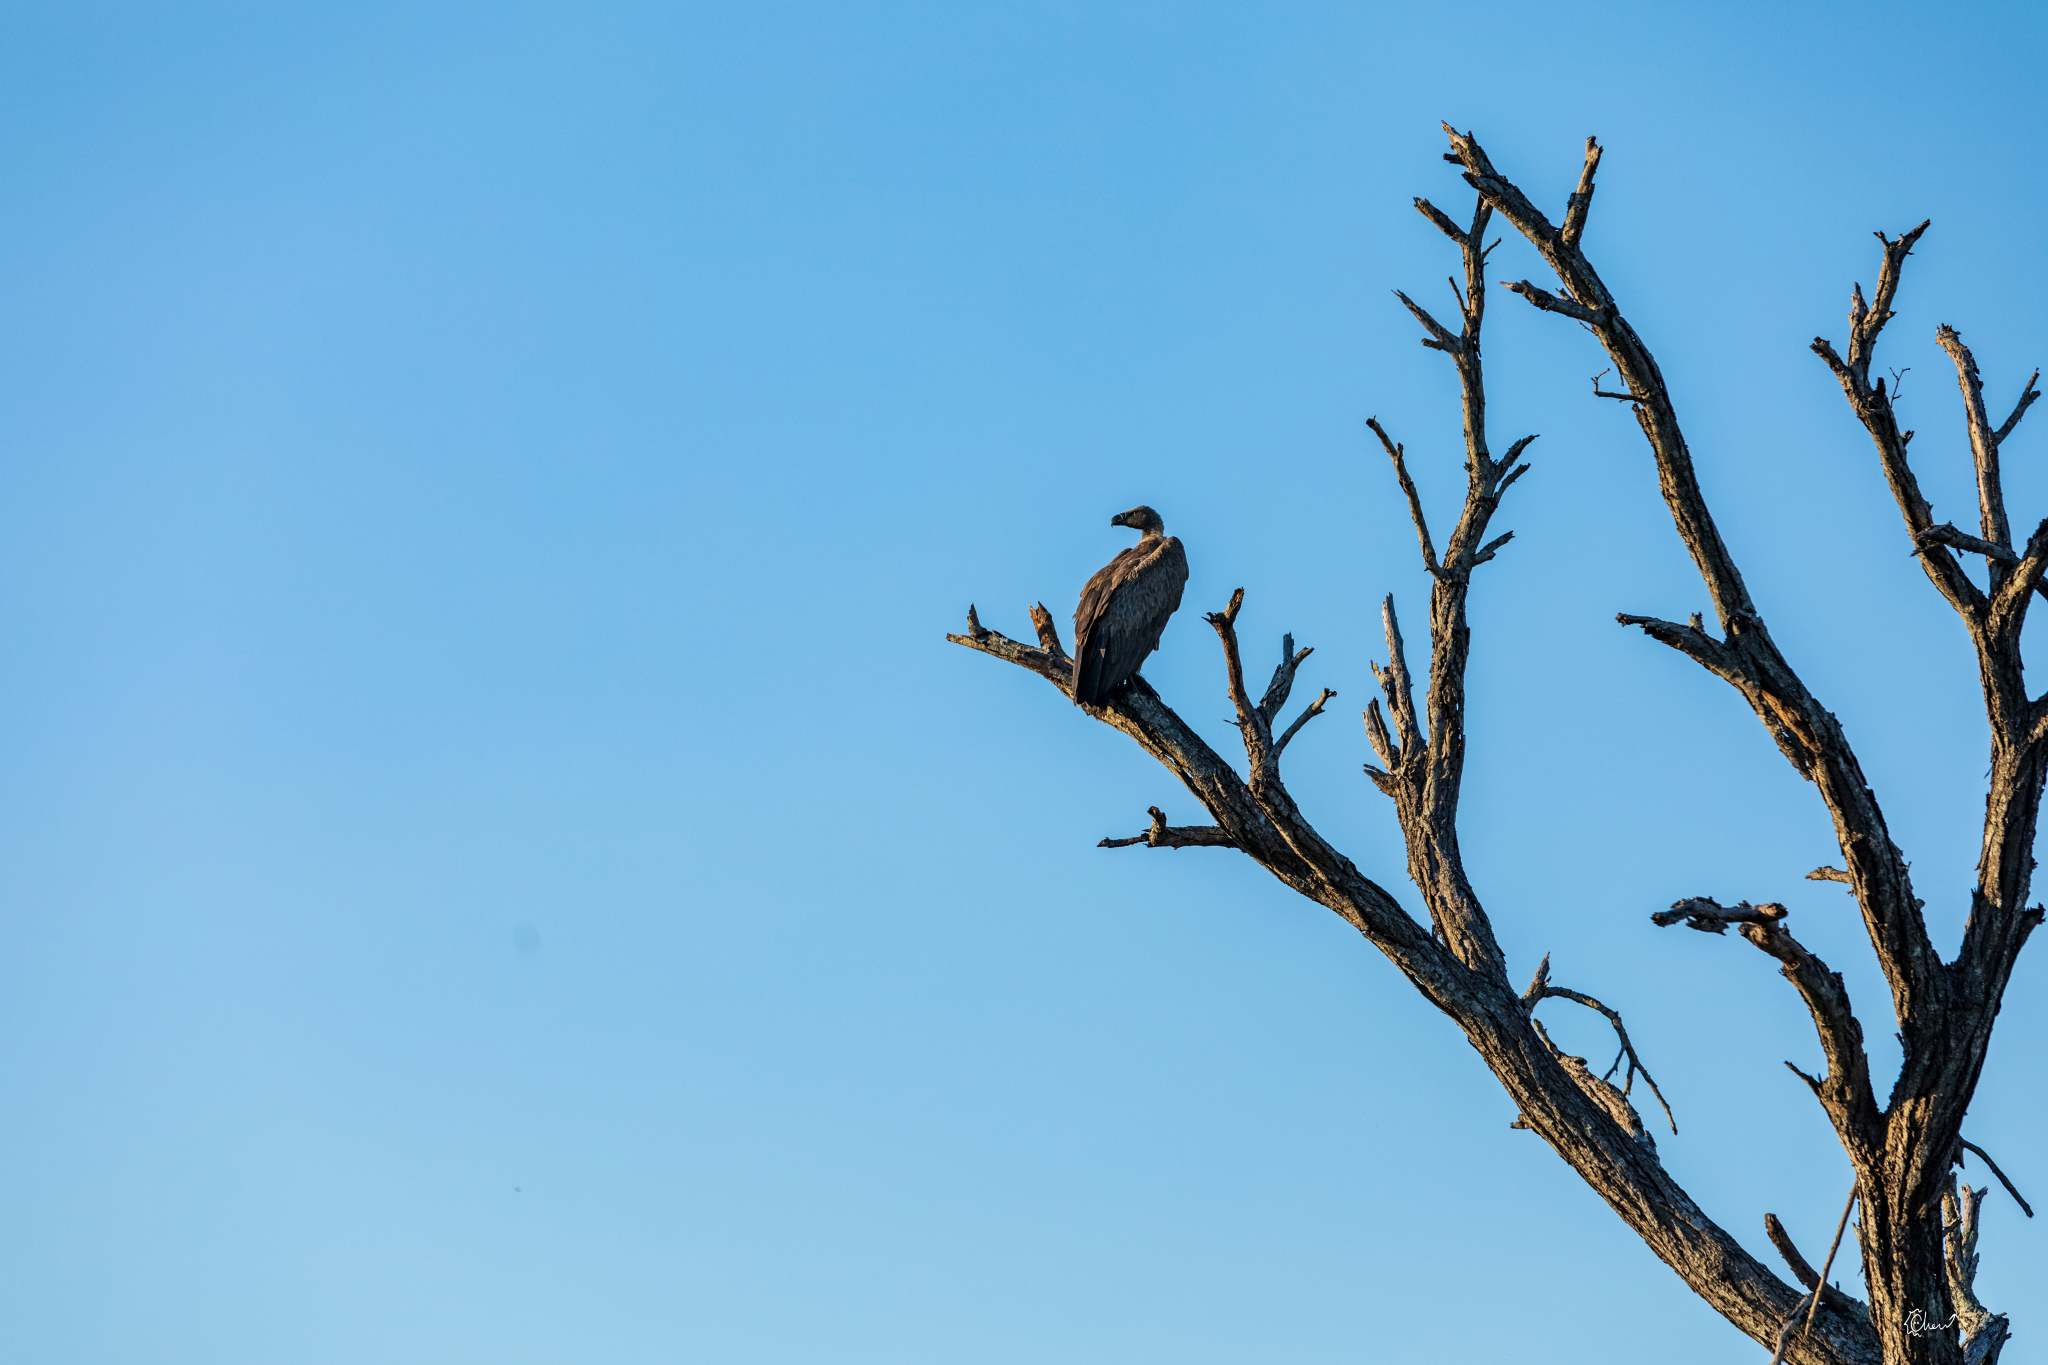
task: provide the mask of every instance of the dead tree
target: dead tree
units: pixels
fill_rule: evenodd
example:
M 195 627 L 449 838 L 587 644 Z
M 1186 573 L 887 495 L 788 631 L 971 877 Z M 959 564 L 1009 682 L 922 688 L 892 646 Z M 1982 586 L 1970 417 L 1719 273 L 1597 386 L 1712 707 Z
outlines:
M 2020 630 L 2048 563 L 2048 519 L 2015 547 L 1999 481 L 1999 449 L 2038 394 L 2032 379 L 2003 425 L 1991 425 L 1973 357 L 1950 327 L 1937 333 L 1959 374 L 1981 504 L 1976 535 L 1936 521 L 1917 485 L 1884 381 L 1869 372 L 1908 255 L 1927 225 L 1886 241 L 1875 297 L 1853 291 L 1847 357 L 1824 339 L 1813 343 L 1870 435 L 1925 574 L 1963 620 L 1975 647 L 1993 740 L 1982 857 L 1960 953 L 1945 963 L 1932 943 L 1907 868 L 1840 723 L 1806 688 L 1765 625 L 1703 499 L 1675 408 L 1655 361 L 1582 249 L 1602 149 L 1589 138 L 1582 173 L 1557 226 L 1495 168 L 1475 140 L 1446 126 L 1453 162 L 1478 199 L 1464 226 L 1423 199 L 1415 205 L 1463 254 L 1459 326 L 1453 329 L 1401 294 L 1431 347 L 1451 359 L 1461 384 L 1468 484 L 1461 514 L 1439 552 L 1399 444 L 1374 420 L 1413 521 L 1430 587 L 1430 661 L 1420 711 L 1391 595 L 1382 604 L 1388 659 L 1363 719 L 1378 763 L 1365 772 L 1393 804 L 1427 924 L 1314 830 L 1282 783 L 1282 750 L 1333 694 L 1324 693 L 1284 730 L 1277 728 L 1302 659 L 1289 637 L 1269 686 L 1255 703 L 1245 678 L 1236 627 L 1244 590 L 1206 619 L 1216 632 L 1248 764 L 1245 776 L 1197 735 L 1141 676 L 1091 715 L 1127 734 L 1182 781 L 1216 823 L 1174 828 L 1156 807 L 1146 832 L 1104 845 L 1233 847 L 1355 927 L 1463 1032 L 1520 1110 L 1515 1123 L 1544 1139 L 1697 1294 L 1758 1343 L 1801 1365 L 1987 1365 L 2000 1354 L 2007 1320 L 1978 1304 L 1973 1290 L 1980 1191 L 1954 1183 L 1966 1144 L 1961 1130 L 2015 958 L 2044 911 L 2026 906 L 2048 753 L 2048 697 L 2028 699 L 2022 675 Z M 1704 1213 L 1667 1172 L 1629 1096 L 1636 1073 L 1657 1093 L 1616 1014 L 1595 998 L 1550 983 L 1548 959 L 1519 993 L 1459 854 L 1458 830 L 1471 578 L 1510 538 L 1487 534 L 1531 436 L 1494 457 L 1487 437 L 1480 343 L 1488 228 L 1496 214 L 1530 241 L 1558 277 L 1559 294 L 1525 280 L 1505 286 L 1540 309 L 1580 322 L 1607 350 L 1620 391 L 1595 391 L 1630 404 L 1656 461 L 1662 494 L 1711 598 L 1717 626 L 1623 614 L 1618 620 L 1683 653 L 1734 687 L 1832 816 L 1842 863 L 1810 875 L 1845 883 L 1856 899 L 1891 994 L 1905 1061 L 1888 1102 L 1875 1097 L 1859 1024 L 1841 977 L 1788 933 L 1784 906 L 1686 899 L 1652 918 L 1721 934 L 1729 924 L 1774 960 L 1809 1009 L 1826 1061 L 1826 1075 L 1805 1077 L 1853 1167 L 1868 1305 L 1825 1283 L 1769 1214 L 1765 1231 L 1800 1284 L 1788 1284 Z M 1551 1043 L 1535 1011 L 1553 996 L 1598 1009 L 1616 1028 L 1621 1052 L 1605 1077 Z M 1037 605 L 1035 647 L 985 629 L 970 609 L 967 632 L 948 639 L 1028 668 L 1070 694 L 1071 667 L 1050 612 Z M 1956 555 L 1983 557 L 1989 586 L 1978 588 Z

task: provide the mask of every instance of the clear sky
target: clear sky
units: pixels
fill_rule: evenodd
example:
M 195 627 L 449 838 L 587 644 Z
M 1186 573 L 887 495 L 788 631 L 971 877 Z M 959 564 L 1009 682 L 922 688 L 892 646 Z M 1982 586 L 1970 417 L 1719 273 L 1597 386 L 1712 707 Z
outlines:
M 1025 673 L 943 643 L 968 606 L 1015 635 L 1130 539 L 1108 516 L 1148 501 L 1189 547 L 1189 599 L 1146 673 L 1219 746 L 1232 738 L 1208 611 L 1244 585 L 1247 650 L 1265 660 L 1285 629 L 1318 648 L 1300 682 L 1341 696 L 1288 752 L 1292 787 L 1324 832 L 1413 905 L 1390 810 L 1359 773 L 1378 596 L 1394 591 L 1419 639 L 1427 584 L 1369 415 L 1403 439 L 1440 520 L 1460 487 L 1454 384 L 1388 291 L 1441 303 L 1455 257 L 1409 199 L 1470 211 L 1437 125 L 1452 119 L 1555 215 L 1593 132 L 1609 147 L 1587 243 L 1671 379 L 1709 495 L 1779 640 L 1858 744 L 1948 952 L 1968 901 L 1987 743 L 1965 637 L 1914 567 L 1867 442 L 1807 341 L 1834 336 L 1886 232 L 1932 217 L 1885 345 L 1938 516 L 1969 520 L 1968 458 L 1938 322 L 1975 347 L 2000 416 L 2048 351 L 2043 10 L 2025 5 L 1123 4 L 8 5 L 0 17 L 0 1332 L 7 1359 L 49 1365 L 1253 1363 L 1423 1359 L 1733 1361 L 1754 1356 L 1533 1137 L 1464 1043 L 1355 933 L 1227 852 L 1094 848 L 1194 805 L 1155 764 Z M 1593 341 L 1496 290 L 1487 338 L 1496 440 L 1542 432 L 1499 523 L 1518 539 L 1478 576 L 1465 850 L 1519 981 L 1549 951 L 1556 979 L 1619 1007 L 1679 1117 L 1659 1150 L 1700 1202 L 1762 1257 L 1767 1209 L 1817 1256 L 1851 1179 L 1815 1104 L 1781 1064 L 1820 1056 L 1792 990 L 1748 945 L 1649 925 L 1684 894 L 1785 901 L 1799 936 L 1847 974 L 1887 1089 L 1896 1057 L 1871 956 L 1842 889 L 1799 879 L 1835 854 L 1821 807 L 1728 689 L 1611 618 L 1703 609 L 1627 409 L 1589 396 Z M 2039 1041 L 2048 1027 L 2048 947 L 2023 958 L 1967 1133 L 2048 1203 Z M 1989 1200 L 1980 1293 L 2017 1316 L 2008 1365 L 2048 1363 L 2048 1225 Z M 2015 523 L 2048 514 L 2048 416 L 2007 446 Z M 1604 1066 L 1604 1024 L 1559 1001 L 1545 1017 Z M 1511 239 L 1495 277 L 1544 276 Z

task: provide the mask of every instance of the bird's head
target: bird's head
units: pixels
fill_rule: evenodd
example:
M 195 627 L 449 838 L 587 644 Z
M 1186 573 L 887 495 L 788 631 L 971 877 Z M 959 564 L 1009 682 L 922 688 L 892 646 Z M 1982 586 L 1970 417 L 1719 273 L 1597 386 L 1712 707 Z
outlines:
M 1111 519 L 1111 526 L 1124 526 L 1140 530 L 1144 539 L 1153 539 L 1163 535 L 1163 522 L 1157 513 L 1148 506 L 1141 505 L 1119 514 Z

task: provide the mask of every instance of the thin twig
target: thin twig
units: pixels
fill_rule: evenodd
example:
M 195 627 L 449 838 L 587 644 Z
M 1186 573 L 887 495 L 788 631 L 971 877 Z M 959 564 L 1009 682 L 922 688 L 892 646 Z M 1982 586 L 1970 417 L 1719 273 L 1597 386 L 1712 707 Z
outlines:
M 1640 1072 L 1665 1113 L 1674 1136 L 1678 1131 L 1668 1103 L 1632 1045 L 1619 1014 L 1596 999 L 1580 992 L 1547 983 L 1550 958 L 1546 955 L 1534 979 L 1522 998 L 1526 1009 L 1532 1011 L 1542 999 L 1554 997 L 1564 998 L 1596 1011 L 1606 1017 L 1617 1034 L 1621 1048 L 1615 1062 L 1601 1078 L 1604 1082 L 1627 1059 L 1629 1067 L 1621 1093 L 1625 1096 L 1631 1090 L 1634 1074 Z
M 1768 1212 L 1765 1217 L 1766 1235 L 1777 1249 L 1796 1278 L 1803 1287 L 1818 1291 L 1828 1305 L 1845 1312 L 1854 1312 L 1860 1309 L 1867 1313 L 1867 1307 L 1837 1288 L 1822 1281 L 1811 1265 L 1807 1262 L 1776 1215 Z
M 1827 1282 L 1827 1277 L 1858 1196 L 1858 1186 L 1852 1183 L 1852 1190 L 1845 1206 L 1830 1248 L 1819 1273 L 1819 1283 L 1824 1286 Z M 1805 1326 L 1801 1331 L 1802 1338 L 1809 1332 L 1820 1303 L 1821 1294 L 1818 1287 L 1814 1290 L 1812 1306 L 1808 1314 Z
M 1417 197 L 1414 201 L 1416 208 L 1446 235 L 1462 246 L 1468 241 L 1467 233 L 1426 199 Z
M 1959 1139 L 1961 1147 L 1980 1156 L 2029 1218 L 2034 1217 L 2032 1209 L 2013 1184 L 1985 1151 L 1969 1141 Z
M 2029 379 L 2012 413 L 1994 434 L 1994 440 L 2001 444 L 2016 427 L 2027 410 L 2040 396 L 2039 390 L 2035 387 L 2041 372 L 2037 369 Z
M 1597 397 L 1634 402 L 1641 402 L 1646 401 L 1642 395 L 1626 392 L 1619 393 L 1604 391 L 1599 386 L 1599 381 L 1613 367 L 1609 367 L 1596 374 L 1591 380 L 1593 392 Z
M 1807 1307 L 1810 1301 L 1817 1302 L 1818 1296 L 1817 1291 L 1813 1291 L 1799 1300 L 1781 1324 L 1779 1334 L 1770 1365 L 1779 1365 L 1790 1338 L 1792 1329 L 1798 1322 L 1801 1310 Z
M 1274 745 L 1274 752 L 1276 757 L 1280 754 L 1298 731 L 1310 720 L 1321 714 L 1326 703 L 1338 695 L 1334 690 L 1324 689 L 1321 693 L 1283 733 Z
M 1416 303 L 1400 290 L 1394 290 L 1396 296 L 1431 336 L 1422 340 L 1421 344 L 1427 348 L 1440 350 L 1457 358 L 1463 355 L 1465 348 L 1463 339 L 1438 322 L 1428 311 Z
M 1368 418 L 1368 426 L 1378 437 L 1392 460 L 1400 486 L 1406 498 L 1419 541 L 1426 569 L 1433 577 L 1439 573 L 1438 561 L 1417 489 L 1405 465 L 1404 447 L 1391 439 L 1375 417 Z

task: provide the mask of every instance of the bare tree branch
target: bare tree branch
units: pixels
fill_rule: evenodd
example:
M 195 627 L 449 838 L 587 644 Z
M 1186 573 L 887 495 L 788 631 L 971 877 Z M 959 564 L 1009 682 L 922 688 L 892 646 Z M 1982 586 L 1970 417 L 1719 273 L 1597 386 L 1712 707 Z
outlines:
M 1540 309 L 1569 317 L 1592 326 L 1601 320 L 1600 312 L 1573 299 L 1557 296 L 1524 279 L 1516 282 L 1502 282 L 1504 287 L 1521 296 Z
M 1577 188 L 1569 198 L 1566 216 L 1560 233 L 1561 245 L 1568 250 L 1576 249 L 1585 227 L 1594 191 L 1594 179 L 1603 151 L 1594 137 L 1587 137 L 1584 164 Z
M 1822 1266 L 1818 1274 L 1819 1281 L 1824 1285 L 1839 1247 L 1852 1210 L 1857 1202 L 1859 1190 L 1857 1186 L 1853 1185 Z M 1822 1296 L 1818 1294 L 1814 1297 L 1801 1333 L 1802 1337 L 1810 1331 L 1815 1316 L 1818 1312 Z
M 1796 1280 L 1809 1291 L 1820 1288 L 1822 1302 L 1845 1312 L 1867 1316 L 1868 1306 L 1832 1285 L 1824 1283 L 1819 1275 L 1803 1257 L 1775 1214 L 1767 1213 L 1765 1217 L 1766 1231 L 1768 1237 L 1792 1271 Z
M 1417 197 L 1414 201 L 1416 208 L 1454 242 L 1462 246 L 1468 242 L 1467 234 L 1448 217 L 1426 199 Z
M 1997 1357 L 2010 1332 L 2005 1316 L 1989 1311 L 1976 1297 L 1975 1282 L 1979 1259 L 1976 1249 L 1982 1202 L 1987 1190 L 1957 1185 L 1952 1172 L 1947 1175 L 1940 1198 L 1949 1296 L 1962 1336 L 1963 1358 L 1967 1365 L 1986 1365 Z
M 1640 617 L 1633 621 L 1734 685 L 1793 764 L 1813 780 L 1833 819 L 1845 869 L 1888 984 L 1908 1062 L 1908 1076 L 1897 1093 L 1946 1094 L 1938 1119 L 1944 1130 L 1959 1119 L 1982 1056 L 1970 1042 L 1959 1053 L 1948 1042 L 1954 993 L 1951 974 L 1931 944 L 1907 867 L 1840 723 L 1810 692 L 1775 644 L 1708 509 L 1671 397 L 1654 359 L 1577 243 L 1566 239 L 1491 163 L 1472 137 L 1447 130 L 1468 182 L 1546 258 L 1573 306 L 1569 309 L 1533 286 L 1518 291 L 1539 307 L 1573 316 L 1592 330 L 1613 363 L 1654 456 L 1666 505 L 1711 597 L 1724 640 Z M 1881 1115 L 1870 1094 L 1861 1036 L 1838 979 L 1773 923 L 1748 922 L 1744 933 L 1779 960 L 1809 1006 L 1829 1060 L 1829 1075 L 1814 1087 L 1866 1188 L 1870 1245 L 1897 1249 L 1899 1256 L 1873 1268 L 1873 1313 L 1896 1320 L 1939 1272 L 1939 1248 L 1914 1210 L 1925 1210 L 1940 1176 L 1924 1145 L 1926 1113 Z M 1882 383 L 1867 379 L 1874 342 L 1890 314 L 1904 258 L 1920 234 L 1885 243 L 1886 259 L 1874 309 L 1855 293 L 1850 358 L 1843 362 L 1824 341 L 1813 347 L 1834 371 L 1878 445 L 1882 464 L 1913 534 L 1934 525 L 1905 460 L 1905 446 Z M 1920 556 L 1925 570 L 1968 622 L 1983 615 L 1986 603 L 1946 546 Z M 1916 1351 L 1894 1321 L 1871 1324 L 1887 1350 Z M 2002 866 L 2013 866 L 2017 845 L 1999 844 Z M 1951 1070 L 1946 1082 L 1916 1067 Z
M 1324 689 L 1315 701 L 1309 705 L 1283 733 L 1274 746 L 1276 756 L 1283 751 L 1295 735 L 1307 722 L 1324 713 L 1323 709 L 1327 702 L 1335 698 L 1337 694 L 1334 690 Z
M 1281 659 L 1257 709 L 1269 729 L 1288 698 L 1299 666 L 1313 651 L 1312 646 L 1295 651 L 1292 633 L 1283 635 Z
M 1775 903 L 1723 907 L 1708 897 L 1691 897 L 1651 916 L 1653 923 L 1664 927 L 1683 921 L 1689 928 L 1724 935 L 1728 925 L 1737 924 L 1744 938 L 1782 963 L 1782 974 L 1790 980 L 1809 1008 L 1829 1066 L 1826 1078 L 1811 1083 L 1839 1132 L 1856 1134 L 1876 1132 L 1881 1121 L 1870 1080 L 1861 1024 L 1856 1019 L 1842 978 L 1785 931 L 1786 907 Z
M 1887 239 L 1881 231 L 1873 234 L 1885 249 L 1874 306 L 1865 308 L 1859 283 L 1852 291 L 1852 332 L 1850 366 L 1866 379 L 1876 340 L 1883 327 L 1894 315 L 1890 308 L 1902 276 L 1903 264 L 1913 247 L 1931 224 L 1931 220 L 1924 221 L 1895 241 Z
M 1245 685 L 1239 647 L 1234 627 L 1244 596 L 1244 588 L 1235 590 L 1223 613 L 1207 613 L 1204 619 L 1215 629 L 1224 647 L 1229 694 L 1237 713 L 1237 723 L 1242 734 L 1253 769 L 1253 781 L 1257 782 L 1265 753 L 1270 747 L 1270 740 L 1259 708 L 1251 702 Z
M 1620 1093 L 1625 1097 L 1631 1092 L 1634 1075 L 1640 1072 L 1665 1113 L 1673 1135 L 1678 1132 L 1670 1107 L 1634 1048 L 1619 1014 L 1592 997 L 1570 989 L 1548 984 L 1550 957 L 1546 954 L 1532 982 L 1521 997 L 1525 1007 L 1532 1011 L 1542 999 L 1555 997 L 1567 999 L 1602 1014 L 1616 1031 L 1620 1046 L 1615 1061 L 1600 1079 L 1605 1082 L 1626 1059 L 1628 1067 Z
M 1794 1329 L 1805 1315 L 1809 1306 L 1814 1300 L 1814 1295 L 1810 1293 L 1801 1297 L 1785 1317 L 1778 1329 L 1775 1345 L 1770 1365 L 1778 1365 L 1787 1358 L 1785 1353 Z
M 1877 449 L 1879 462 L 1918 552 L 1928 549 L 1918 538 L 1934 528 L 1933 513 L 1908 462 L 1907 451 L 1912 433 L 1900 431 L 1890 395 L 1881 377 L 1872 385 L 1868 377 L 1872 348 L 1889 311 L 1877 318 L 1865 304 L 1859 286 L 1853 290 L 1850 318 L 1852 331 L 1851 360 L 1843 361 L 1825 339 L 1815 338 L 1810 348 L 1828 365 Z M 1951 555 L 1929 550 L 1920 561 L 1931 582 L 1967 623 L 1984 609 L 1984 595 L 1967 577 Z M 1898 243 L 1888 243 L 1881 294 L 1887 304 L 1895 292 L 1905 252 Z M 1925 223 L 1901 240 L 1906 248 L 1927 228 Z
M 1514 533 L 1510 531 L 1496 537 L 1474 553 L 1471 563 L 1474 567 L 1493 559 L 1497 551 L 1513 539 Z
M 1028 610 L 1041 648 L 1051 659 L 1066 660 L 1071 664 L 1061 642 L 1057 626 L 1049 611 L 1039 601 Z
M 1981 531 L 1985 540 L 2002 547 L 2009 547 L 2011 541 L 1998 458 L 1999 439 L 1990 426 L 1984 405 L 1981 378 L 1974 358 L 1955 330 L 1944 324 L 1937 331 L 1937 343 L 1949 354 L 1957 370 L 1959 385 L 1964 396 L 1966 418 L 1974 459 L 1980 501 Z
M 1460 337 L 1441 324 L 1423 308 L 1415 303 L 1403 292 L 1395 290 L 1396 296 L 1431 336 L 1421 343 L 1426 347 L 1447 352 L 1456 356 L 1464 350 L 1464 344 Z
M 1389 714 L 1394 717 L 1399 750 L 1404 754 L 1418 753 L 1426 746 L 1426 740 L 1420 728 L 1413 700 L 1413 686 L 1393 596 L 1389 594 L 1383 598 L 1381 606 L 1384 637 L 1390 662 L 1383 668 L 1376 664 L 1369 665 L 1385 696 Z
M 1598 382 L 1610 371 L 1604 369 L 1593 377 L 1591 382 L 1594 395 L 1598 397 L 1628 402 L 1639 402 L 1644 401 L 1643 396 L 1629 392 L 1617 393 L 1601 390 Z
M 1044 677 L 1071 697 L 1072 693 L 1072 664 L 1058 645 L 1056 633 L 1051 639 L 1053 650 L 1043 648 L 1044 635 L 1040 649 L 1033 649 L 982 626 L 971 606 L 968 613 L 969 633 L 965 635 L 946 635 L 948 641 L 968 647 L 1026 668 Z M 1041 604 L 1035 612 L 1044 612 Z
M 1152 824 L 1144 833 L 1128 838 L 1103 838 L 1096 847 L 1119 848 L 1143 844 L 1154 848 L 1212 847 L 1236 848 L 1237 844 L 1226 831 L 1217 826 L 1170 827 L 1162 810 L 1157 806 L 1148 809 Z
M 1983 1149 L 1966 1140 L 1959 1140 L 1959 1146 L 1963 1149 L 1977 1154 L 2000 1182 L 2030 1220 L 2034 1215 L 2029 1203 L 2022 1197 L 2013 1183 Z
M 1915 548 L 1912 553 L 1918 555 L 1926 554 L 1937 546 L 1947 546 L 1982 555 L 1993 561 L 2007 565 L 2019 563 L 2022 557 L 2007 545 L 1985 540 L 1961 531 L 1951 523 L 1936 525 L 1914 533 Z
M 1538 1133 L 1703 1297 L 1740 1329 L 1801 1365 L 1955 1365 L 1953 1340 L 1906 1339 L 1900 1310 L 1944 1293 L 1943 1231 L 1929 1215 L 1982 1062 L 1991 1020 L 2019 946 L 2048 913 L 2024 904 L 2048 751 L 2048 696 L 2031 701 L 2021 688 L 2016 644 L 2028 604 L 2048 574 L 2048 520 L 2022 548 L 2013 544 L 1994 453 L 2033 400 L 2032 380 L 2005 426 L 1991 430 L 1967 351 L 1948 333 L 1966 398 L 1979 484 L 1981 535 L 1936 523 L 1916 483 L 1884 380 L 1869 378 L 1876 341 L 1892 314 L 1904 263 L 1926 226 L 1884 243 L 1884 267 L 1871 304 L 1855 290 L 1847 360 L 1815 342 L 1872 438 L 1924 570 L 1965 621 L 1978 651 L 1994 745 L 1985 848 L 1961 955 L 1945 964 L 1931 945 L 1906 865 L 1838 720 L 1811 694 L 1774 642 L 1705 503 L 1670 394 L 1652 355 L 1582 251 L 1601 150 L 1593 140 L 1561 226 L 1553 226 L 1469 137 L 1450 129 L 1451 155 L 1479 196 L 1468 228 L 1422 199 L 1416 206 L 1464 255 L 1463 289 L 1452 279 L 1459 328 L 1399 296 L 1459 375 L 1466 453 L 1464 507 L 1439 552 L 1403 449 L 1372 423 L 1392 462 L 1431 577 L 1428 664 L 1419 698 L 1391 595 L 1382 606 L 1389 651 L 1363 719 L 1379 765 L 1366 772 L 1391 799 L 1429 922 L 1413 918 L 1313 829 L 1279 779 L 1278 754 L 1334 694 L 1325 689 L 1275 741 L 1273 732 L 1306 652 L 1284 641 L 1282 662 L 1259 705 L 1251 704 L 1236 632 L 1243 593 L 1209 619 L 1224 647 L 1225 675 L 1246 747 L 1248 779 L 1196 737 L 1140 676 L 1090 715 L 1130 735 L 1182 779 L 1216 824 L 1173 828 L 1157 808 L 1145 833 L 1107 846 L 1233 846 L 1354 925 L 1463 1030 L 1517 1105 L 1517 1125 Z M 1664 1171 L 1626 1093 L 1607 1080 L 1625 1064 L 1664 1102 L 1612 1009 L 1539 976 L 1527 1000 L 1513 992 L 1489 920 L 1465 874 L 1458 843 L 1471 575 L 1510 539 L 1489 529 L 1527 438 L 1497 461 L 1488 450 L 1479 329 L 1485 303 L 1485 227 L 1497 211 L 1530 241 L 1558 274 L 1559 292 L 1511 284 L 1538 308 L 1573 318 L 1595 334 L 1620 378 L 1610 396 L 1627 401 L 1654 454 L 1665 502 L 1706 587 L 1717 625 L 1620 616 L 1735 687 L 1794 765 L 1814 782 L 1833 820 L 1842 863 L 1808 875 L 1852 890 L 1890 990 L 1907 1059 L 1889 1110 L 1878 1110 L 1860 1031 L 1841 979 L 1786 931 L 1784 907 L 1690 900 L 1655 918 L 1720 933 L 1730 925 L 1777 962 L 1807 1004 L 1828 1063 L 1823 1077 L 1807 1077 L 1849 1154 L 1865 1196 L 1861 1234 L 1872 1291 L 1869 1312 L 1821 1282 L 1802 1297 L 1706 1217 Z M 1553 1046 L 1533 1007 L 1555 994 L 1608 1016 L 1622 1048 L 1605 1077 Z M 1067 691 L 1073 670 L 1042 606 L 1037 649 L 997 636 L 973 617 L 960 643 L 1032 669 Z M 1976 588 L 1956 552 L 1985 556 L 1992 588 Z M 1813 1335 L 1793 1337 L 1802 1314 Z
M 1375 417 L 1369 417 L 1366 424 L 1378 437 L 1393 463 L 1399 484 L 1407 501 L 1412 521 L 1415 527 L 1426 570 L 1434 577 L 1440 572 L 1433 542 L 1415 485 L 1405 465 L 1404 448 L 1391 439 Z
M 2017 426 L 2027 410 L 2041 396 L 2036 386 L 2041 372 L 2037 369 L 2029 378 L 2015 407 L 2010 415 L 1994 434 L 1994 442 L 2001 445 Z

